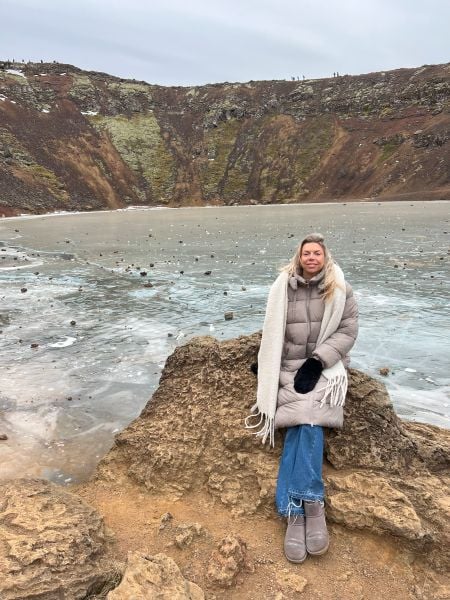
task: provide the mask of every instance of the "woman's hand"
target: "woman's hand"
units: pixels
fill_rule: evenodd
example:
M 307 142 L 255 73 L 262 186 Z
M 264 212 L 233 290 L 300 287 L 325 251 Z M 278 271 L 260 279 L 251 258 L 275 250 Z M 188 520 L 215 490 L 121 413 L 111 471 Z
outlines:
M 322 364 L 320 361 L 314 358 L 308 358 L 296 373 L 294 380 L 294 388 L 297 393 L 305 394 L 313 390 L 319 379 L 323 369 Z

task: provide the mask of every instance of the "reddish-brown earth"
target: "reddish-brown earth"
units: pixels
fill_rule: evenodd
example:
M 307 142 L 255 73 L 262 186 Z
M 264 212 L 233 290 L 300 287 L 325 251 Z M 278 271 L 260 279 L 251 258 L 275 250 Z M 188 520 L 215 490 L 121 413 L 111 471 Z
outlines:
M 220 204 L 311 202 L 337 200 L 450 199 L 450 64 L 316 80 L 226 83 L 192 87 L 165 87 L 112 77 L 103 73 L 85 72 L 67 64 L 0 64 L 0 215 L 55 210 L 91 210 L 142 204 L 171 206 Z M 22 70 L 25 77 L 7 72 L 8 67 Z

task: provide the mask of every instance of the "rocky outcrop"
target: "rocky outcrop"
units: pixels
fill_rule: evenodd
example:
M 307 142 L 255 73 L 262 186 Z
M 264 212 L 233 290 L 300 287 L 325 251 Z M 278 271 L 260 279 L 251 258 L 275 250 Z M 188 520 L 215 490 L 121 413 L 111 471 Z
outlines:
M 429 425 L 402 422 L 395 414 L 383 384 L 353 369 L 350 374 L 344 429 L 327 432 L 324 471 L 327 519 L 332 522 L 330 551 L 324 558 L 310 557 L 298 573 L 298 566 L 287 563 L 282 554 L 283 522 L 275 516 L 273 501 L 282 434 L 277 432 L 275 449 L 265 447 L 242 425 L 256 394 L 256 380 L 249 366 L 255 361 L 260 341 L 260 333 L 223 342 L 207 337 L 197 338 L 180 347 L 168 358 L 158 389 L 140 416 L 116 438 L 115 445 L 98 467 L 96 478 L 77 491 L 98 507 L 117 532 L 117 545 L 109 544 L 111 538 L 97 510 L 64 489 L 42 480 L 17 480 L 0 484 L 0 599 L 5 600 L 38 600 L 137 599 L 202 600 L 206 589 L 210 598 L 249 600 L 256 597 L 291 598 L 303 593 L 314 599 L 344 597 L 388 597 L 393 585 L 400 600 L 432 600 L 449 596 L 445 575 L 449 567 L 449 432 Z
M 236 513 L 251 514 L 258 511 L 270 515 L 273 510 L 273 491 L 279 454 L 260 444 L 243 427 L 243 421 L 254 401 L 255 389 L 255 378 L 249 367 L 255 360 L 261 337 L 255 335 L 220 344 L 212 337 L 198 338 L 179 348 L 168 358 L 157 390 L 139 418 L 131 423 L 115 440 L 115 446 L 100 463 L 97 471 L 98 477 L 116 480 L 128 476 L 145 486 L 150 493 L 176 498 L 189 491 L 207 490 L 211 497 L 219 501 Z
M 107 557 L 108 542 L 112 536 L 105 529 L 102 517 L 91 507 L 84 503 L 80 498 L 49 482 L 38 480 L 16 480 L 0 483 L 0 598 L 4 600 L 54 600 L 61 597 L 70 600 L 80 600 L 115 586 L 118 573 L 111 559 Z
M 349 397 L 346 406 L 344 428 L 330 431 L 326 443 L 326 454 L 330 463 L 337 469 L 352 468 L 375 470 L 391 474 L 427 470 L 448 472 L 450 465 L 450 432 L 428 425 L 403 422 L 396 416 L 390 399 L 383 384 L 358 371 L 351 370 Z
M 21 212 L 44 212 L 54 209 L 87 210 L 145 204 L 174 206 L 216 204 L 278 203 L 370 198 L 427 199 L 450 198 L 450 153 L 446 150 L 450 136 L 450 64 L 303 81 L 256 81 L 169 88 L 78 69 L 66 64 L 0 64 L 0 215 Z
M 165 554 L 158 554 L 154 556 L 146 555 L 139 552 L 129 552 L 127 566 L 122 580 L 118 587 L 107 594 L 107 600 L 204 600 L 205 596 L 200 587 L 184 578 L 175 562 Z
M 276 475 L 281 446 L 281 434 L 277 433 L 275 450 L 264 446 L 242 425 L 255 398 L 256 380 L 250 369 L 258 351 L 260 336 L 255 334 L 221 343 L 210 337 L 196 338 L 178 348 L 167 360 L 158 389 L 140 416 L 116 437 L 115 445 L 98 467 L 97 476 L 99 482 L 131 480 L 140 484 L 151 494 L 175 498 L 193 492 L 202 491 L 235 514 L 274 516 L 273 501 Z M 403 423 L 396 415 L 384 385 L 362 373 L 350 369 L 349 387 L 345 412 L 345 425 L 342 430 L 329 432 L 326 441 L 325 479 L 327 487 L 327 510 L 329 518 L 350 527 L 391 535 L 439 569 L 447 568 L 450 563 L 449 548 L 450 519 L 448 491 L 449 432 L 432 426 Z

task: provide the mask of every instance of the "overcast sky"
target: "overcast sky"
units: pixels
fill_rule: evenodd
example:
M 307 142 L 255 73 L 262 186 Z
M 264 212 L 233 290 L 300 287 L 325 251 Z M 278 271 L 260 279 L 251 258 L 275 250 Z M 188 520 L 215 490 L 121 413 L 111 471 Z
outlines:
M 1 29 L 0 44 L 0 59 L 59 61 L 83 68 L 164 85 L 182 85 L 272 79 L 289 79 L 293 76 L 312 78 L 333 76 L 333 72 L 355 74 L 450 61 L 450 0 L 268 0 L 76 0 L 0 0 Z

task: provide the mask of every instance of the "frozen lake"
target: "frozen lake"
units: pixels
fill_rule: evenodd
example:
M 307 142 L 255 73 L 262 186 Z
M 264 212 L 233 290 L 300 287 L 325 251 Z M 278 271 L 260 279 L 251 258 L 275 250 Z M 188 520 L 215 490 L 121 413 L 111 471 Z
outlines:
M 268 289 L 280 266 L 288 262 L 299 240 L 310 231 L 321 231 L 353 287 L 360 306 L 360 336 L 352 354 L 352 365 L 385 381 L 398 414 L 404 418 L 450 427 L 449 331 L 449 272 L 450 206 L 449 202 L 368 203 L 169 209 L 148 209 L 4 219 L 0 221 L 0 362 L 0 433 L 7 433 L 8 441 L 0 441 L 0 478 L 38 474 L 63 484 L 86 479 L 112 443 L 113 436 L 140 412 L 156 387 L 166 356 L 192 336 L 209 334 L 224 340 L 261 329 Z M 379 376 L 379 368 L 388 366 L 391 372 L 388 378 Z M 224 311 L 234 311 L 234 320 L 224 321 Z

